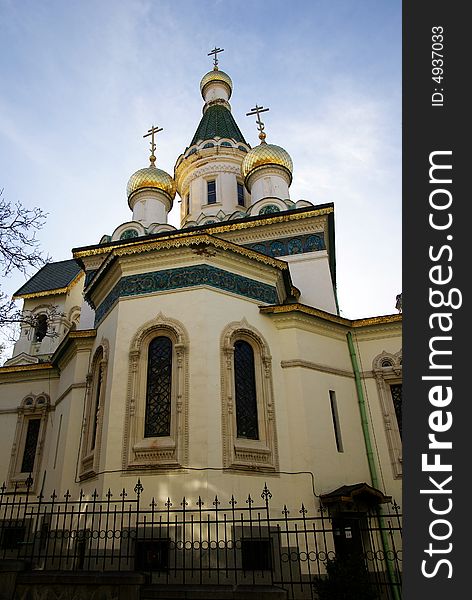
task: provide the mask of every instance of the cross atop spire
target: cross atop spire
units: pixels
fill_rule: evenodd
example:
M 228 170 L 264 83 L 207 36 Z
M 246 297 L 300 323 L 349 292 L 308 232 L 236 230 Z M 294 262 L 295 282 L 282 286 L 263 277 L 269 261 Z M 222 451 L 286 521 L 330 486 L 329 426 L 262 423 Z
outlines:
M 156 146 L 155 141 L 155 134 L 163 130 L 163 128 L 155 127 L 153 124 L 150 130 L 143 136 L 143 138 L 151 136 L 151 140 L 150 145 L 151 151 L 150 160 L 151 166 L 155 166 L 156 157 L 154 153 L 155 153 Z
M 207 56 L 213 55 L 214 66 L 213 68 L 214 70 L 218 70 L 218 61 L 217 54 L 224 51 L 224 49 L 218 48 L 215 45 L 215 48 L 207 54 L 209 55 Z
M 257 115 L 256 124 L 257 122 L 259 133 L 259 138 L 261 141 L 261 143 L 265 143 L 266 134 L 264 132 L 264 128 L 265 128 L 264 124 L 260 119 L 260 113 L 264 112 L 269 111 L 269 108 L 265 108 L 257 105 L 248 113 L 246 113 L 246 116 Z

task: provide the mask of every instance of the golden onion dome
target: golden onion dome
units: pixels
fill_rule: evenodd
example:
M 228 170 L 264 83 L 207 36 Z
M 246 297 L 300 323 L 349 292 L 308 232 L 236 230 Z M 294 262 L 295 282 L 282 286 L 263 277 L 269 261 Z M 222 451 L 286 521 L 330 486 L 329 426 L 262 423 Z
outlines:
M 229 92 L 229 97 L 231 97 L 232 89 L 232 81 L 230 77 L 224 72 L 218 69 L 213 69 L 213 70 L 205 74 L 202 79 L 200 83 L 200 89 L 203 97 L 205 87 L 210 83 L 215 82 L 221 83 L 225 84 L 228 88 Z
M 169 197 L 171 201 L 174 199 L 176 192 L 176 184 L 173 178 L 167 173 L 151 164 L 150 166 L 136 171 L 130 178 L 127 185 L 127 196 L 129 201 L 132 196 L 139 191 L 145 189 L 153 189 L 162 191 Z
M 279 166 L 285 168 L 289 173 L 291 181 L 293 170 L 293 164 L 290 155 L 281 147 L 276 145 L 263 142 L 249 151 L 244 158 L 241 168 L 241 173 L 246 180 L 252 172 L 258 168 L 264 166 Z

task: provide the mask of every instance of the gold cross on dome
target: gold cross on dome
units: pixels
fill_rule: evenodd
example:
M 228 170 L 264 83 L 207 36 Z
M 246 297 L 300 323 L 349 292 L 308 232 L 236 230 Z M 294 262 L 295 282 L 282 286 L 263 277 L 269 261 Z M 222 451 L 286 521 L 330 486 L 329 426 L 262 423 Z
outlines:
M 261 142 L 264 142 L 266 135 L 264 132 L 264 124 L 260 119 L 260 113 L 264 112 L 269 111 L 269 108 L 265 108 L 256 104 L 256 106 L 248 113 L 246 113 L 246 117 L 247 116 L 257 115 L 256 124 L 257 122 L 259 133 L 259 137 L 261 140 Z
M 151 140 L 150 144 L 151 152 L 150 161 L 152 166 L 155 166 L 154 165 L 156 158 L 154 153 L 156 148 L 155 139 L 155 134 L 163 130 L 163 128 L 155 127 L 153 124 L 150 130 L 143 136 L 143 138 L 151 136 Z
M 209 55 L 207 56 L 214 55 L 213 59 L 214 61 L 214 70 L 218 70 L 218 61 L 217 54 L 224 51 L 224 49 L 218 48 L 215 45 L 215 48 L 207 54 Z

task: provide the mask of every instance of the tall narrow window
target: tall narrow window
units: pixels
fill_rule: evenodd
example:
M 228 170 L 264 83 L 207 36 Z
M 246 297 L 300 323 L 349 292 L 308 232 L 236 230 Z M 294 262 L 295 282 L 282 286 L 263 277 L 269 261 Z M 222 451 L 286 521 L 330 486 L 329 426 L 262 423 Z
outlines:
M 81 454 L 81 465 L 80 476 L 82 479 L 95 475 L 99 470 L 101 447 L 101 437 L 105 412 L 106 378 L 107 373 L 108 351 L 108 343 L 106 339 L 102 339 L 101 345 L 96 350 L 93 356 L 89 373 L 87 377 L 88 381 L 86 397 L 85 415 Z
M 36 342 L 41 342 L 44 337 L 46 336 L 48 327 L 47 316 L 44 314 L 40 314 L 37 318 L 37 322 L 35 327 L 34 340 Z
M 50 408 L 49 397 L 43 393 L 37 396 L 31 394 L 25 397 L 18 408 L 18 416 L 10 462 L 8 478 L 8 487 L 20 489 L 30 486 L 30 490 L 34 490 L 37 484 L 39 471 L 41 467 L 42 452 L 46 434 L 47 419 Z
M 394 384 L 390 385 L 390 389 L 394 408 L 397 420 L 398 427 L 401 438 L 402 436 L 402 383 L 398 384 Z
M 210 204 L 216 203 L 216 181 L 214 180 L 209 180 L 211 181 L 207 181 L 207 203 Z
M 272 378 L 272 360 L 267 342 L 258 331 L 244 319 L 242 321 L 229 323 L 222 332 L 221 346 L 222 437 L 223 465 L 227 468 L 231 468 L 255 471 L 274 471 L 278 469 L 278 457 L 275 412 L 275 402 Z
M 41 421 L 40 417 L 35 419 L 29 419 L 27 429 L 21 468 L 21 473 L 30 473 L 33 471 L 40 428 Z
M 259 440 L 256 388 L 254 357 L 254 352 L 250 344 L 243 340 L 236 340 L 234 347 L 234 359 L 236 410 L 237 434 L 237 438 L 242 438 Z
M 237 182 L 237 195 L 238 205 L 243 206 L 245 205 L 244 190 L 244 185 L 239 182 Z
M 333 423 L 336 446 L 338 452 L 343 452 L 343 446 L 341 436 L 341 432 L 338 412 L 337 407 L 336 394 L 334 390 L 329 390 L 330 404 Z
M 102 383 L 103 374 L 103 370 L 102 365 L 99 364 L 98 369 L 97 381 L 96 386 L 94 402 L 94 407 L 92 417 L 93 421 L 92 422 L 91 449 L 94 450 L 95 448 L 97 432 L 98 419 L 100 407 L 100 398 Z
M 394 354 L 385 351 L 378 355 L 373 362 L 373 373 L 376 381 L 380 404 L 384 420 L 386 440 L 390 454 L 393 471 L 395 478 L 401 478 L 403 473 L 402 462 L 402 351 L 400 350 Z
M 158 469 L 175 469 L 189 463 L 188 448 L 189 421 L 188 416 L 189 389 L 188 334 L 180 322 L 160 314 L 154 319 L 144 324 L 136 333 L 131 342 L 129 357 L 128 386 L 124 428 L 123 461 L 123 469 L 134 469 L 144 467 L 150 467 Z
M 184 214 L 185 216 L 189 214 L 190 204 L 190 194 L 188 194 L 185 196 L 184 205 Z
M 167 336 L 160 336 L 153 339 L 149 345 L 148 354 L 147 389 L 146 400 L 145 423 L 144 437 L 154 437 L 169 436 L 171 427 L 171 391 L 172 369 L 172 342 Z

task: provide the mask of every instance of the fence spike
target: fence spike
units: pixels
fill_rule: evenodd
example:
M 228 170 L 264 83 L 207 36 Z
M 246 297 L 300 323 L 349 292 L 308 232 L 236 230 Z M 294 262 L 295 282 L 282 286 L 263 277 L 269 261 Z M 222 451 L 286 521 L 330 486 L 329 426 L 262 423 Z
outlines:
M 266 483 L 265 482 L 263 490 L 261 494 L 261 498 L 262 498 L 266 501 L 267 501 L 272 498 L 272 494 L 268 488 Z
M 137 496 L 138 496 L 142 493 L 144 489 L 141 483 L 140 479 L 139 477 L 137 483 L 135 486 L 134 491 Z

